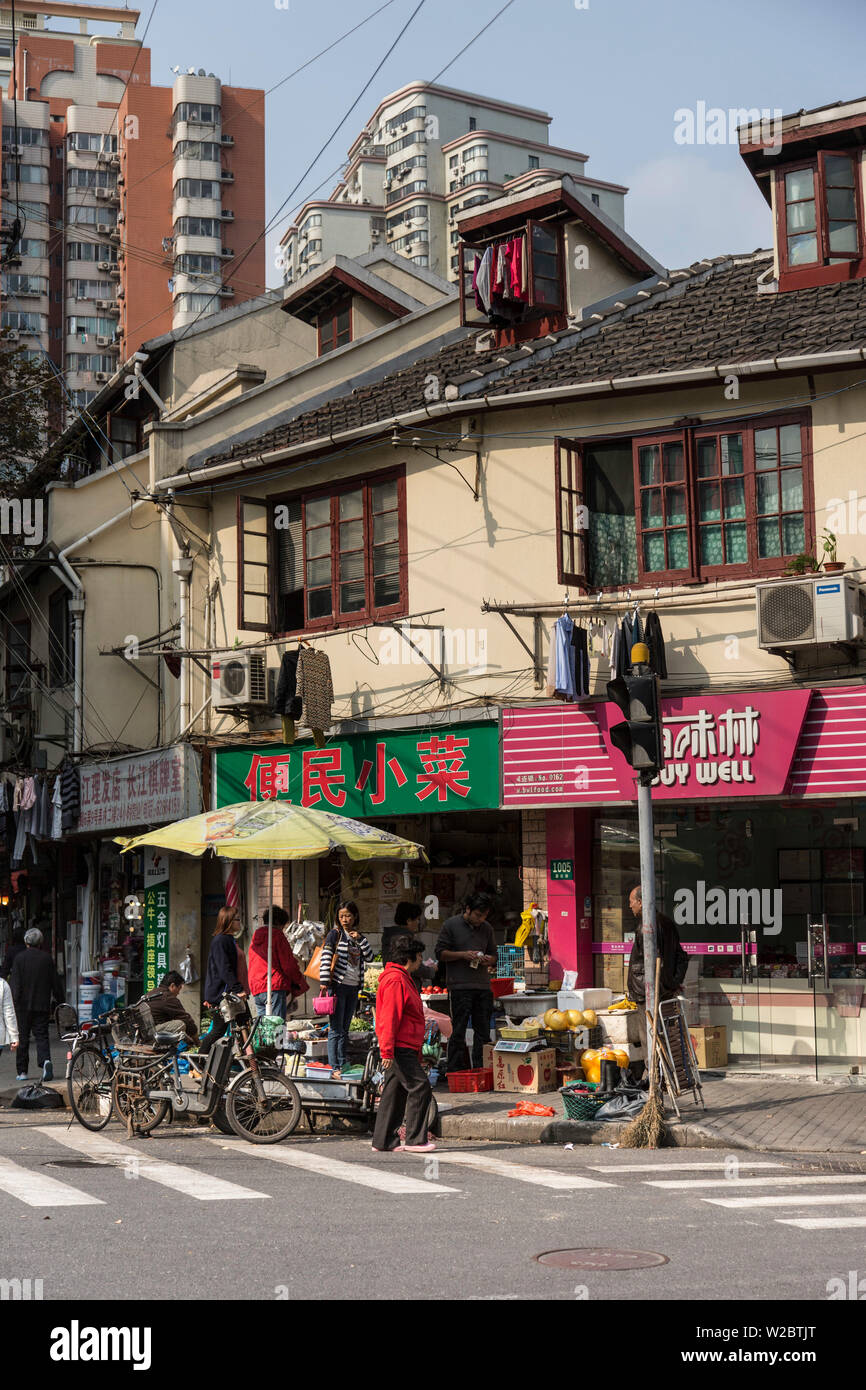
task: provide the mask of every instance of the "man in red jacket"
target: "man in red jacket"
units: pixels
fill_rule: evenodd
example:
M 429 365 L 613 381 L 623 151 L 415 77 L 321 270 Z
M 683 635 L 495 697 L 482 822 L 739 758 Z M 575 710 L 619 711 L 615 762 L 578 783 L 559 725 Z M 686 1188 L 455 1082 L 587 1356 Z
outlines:
M 425 1019 L 419 991 L 413 978 L 420 965 L 424 947 L 420 941 L 398 937 L 391 945 L 391 958 L 380 977 L 376 999 L 376 1030 L 379 1042 L 385 1079 L 377 1113 L 372 1145 L 374 1152 L 405 1151 L 415 1153 L 432 1152 L 436 1146 L 427 1140 L 427 1119 L 432 1092 L 420 1059 L 425 1030 Z M 398 1131 L 405 1119 L 406 1141 L 401 1145 Z
M 273 922 L 271 984 L 271 1015 L 286 1019 L 287 1001 L 292 1002 L 309 989 L 309 984 L 302 973 L 282 929 L 288 924 L 288 915 L 281 907 L 273 907 Z M 249 990 L 254 999 L 259 1015 L 265 1015 L 267 1007 L 268 974 L 267 970 L 269 909 L 262 914 L 265 925 L 256 929 L 250 945 L 248 962 Z

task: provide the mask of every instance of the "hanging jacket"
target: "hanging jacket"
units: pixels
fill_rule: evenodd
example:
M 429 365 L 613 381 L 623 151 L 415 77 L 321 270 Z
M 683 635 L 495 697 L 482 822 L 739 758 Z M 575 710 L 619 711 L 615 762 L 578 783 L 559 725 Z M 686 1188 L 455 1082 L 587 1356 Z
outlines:
M 658 615 L 653 611 L 647 617 L 645 633 L 645 639 L 650 651 L 650 665 L 654 672 L 662 679 L 666 679 L 668 674 L 664 639 Z
M 309 990 L 309 984 L 302 974 L 282 929 L 274 925 L 272 941 L 271 986 L 272 991 L 285 991 L 294 999 Z M 265 994 L 268 988 L 267 963 L 269 927 L 262 926 L 256 929 L 249 948 L 248 963 L 249 987 L 252 994 Z
M 510 290 L 511 297 L 518 301 L 526 302 L 528 298 L 528 291 L 525 283 L 524 270 L 524 258 L 525 238 L 521 235 L 508 244 L 507 255 Z
M 476 294 L 483 312 L 489 314 L 491 305 L 491 285 L 492 251 L 488 246 L 483 255 L 477 271 L 475 286 Z
M 11 990 L 5 979 L 0 978 L 0 1047 L 19 1042 L 18 1024 Z
M 575 693 L 578 698 L 588 696 L 590 679 L 589 662 L 588 639 L 587 629 L 575 624 L 572 631 L 572 645 L 574 649 L 575 663 Z
M 573 701 L 576 693 L 575 655 L 572 643 L 573 621 L 565 614 L 557 620 L 554 631 L 555 649 L 556 653 L 555 684 L 556 692 Z
M 275 695 L 273 714 L 299 719 L 302 712 L 302 700 L 297 694 L 297 673 L 299 653 L 297 650 L 287 651 L 282 657 Z
M 376 1031 L 383 1059 L 393 1059 L 395 1049 L 404 1048 L 419 1053 L 423 1044 L 426 1023 L 422 1004 L 418 990 L 411 976 L 404 966 L 389 962 L 385 967 L 380 978 L 376 998 Z
M 309 728 L 323 730 L 329 728 L 332 722 L 331 709 L 334 694 L 329 657 L 324 651 L 305 649 L 300 653 L 297 669 L 297 693 L 302 697 L 304 719 Z

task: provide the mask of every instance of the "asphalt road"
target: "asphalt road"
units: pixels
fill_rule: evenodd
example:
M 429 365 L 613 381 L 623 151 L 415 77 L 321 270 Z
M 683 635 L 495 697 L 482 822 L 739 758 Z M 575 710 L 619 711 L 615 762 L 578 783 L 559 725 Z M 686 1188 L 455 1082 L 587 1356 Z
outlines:
M 827 1300 L 832 1280 L 866 1275 L 866 1160 L 801 1159 L 787 1154 L 734 1154 L 689 1149 L 654 1153 L 589 1148 L 441 1143 L 436 1156 L 375 1155 L 364 1137 L 295 1137 L 277 1146 L 255 1146 L 205 1130 L 161 1128 L 149 1140 L 129 1140 L 116 1122 L 96 1137 L 65 1120 L 41 1116 L 16 1124 L 7 1113 L 0 1127 L 0 1279 L 41 1279 L 43 1299 L 345 1299 L 582 1300 L 586 1299 Z M 540 1265 L 536 1255 L 573 1246 L 637 1250 L 665 1255 L 668 1262 L 649 1269 L 579 1271 Z

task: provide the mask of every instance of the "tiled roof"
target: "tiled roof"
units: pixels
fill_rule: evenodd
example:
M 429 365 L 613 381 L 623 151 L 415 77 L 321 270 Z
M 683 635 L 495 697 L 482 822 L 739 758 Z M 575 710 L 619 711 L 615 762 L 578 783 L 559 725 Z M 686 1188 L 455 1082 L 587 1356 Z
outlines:
M 758 281 L 772 271 L 771 252 L 761 251 L 745 256 L 718 257 L 666 275 L 658 284 L 626 291 L 613 305 L 565 330 L 516 350 L 478 352 L 475 331 L 433 355 L 422 356 L 408 367 L 305 413 L 301 408 L 295 418 L 207 459 L 207 464 L 245 457 L 321 438 L 421 408 L 425 402 L 425 379 L 432 374 L 440 378 L 442 400 L 447 386 L 467 401 L 483 393 L 499 395 L 628 377 L 834 351 L 866 345 L 866 283 L 865 279 L 784 293 L 758 292 Z

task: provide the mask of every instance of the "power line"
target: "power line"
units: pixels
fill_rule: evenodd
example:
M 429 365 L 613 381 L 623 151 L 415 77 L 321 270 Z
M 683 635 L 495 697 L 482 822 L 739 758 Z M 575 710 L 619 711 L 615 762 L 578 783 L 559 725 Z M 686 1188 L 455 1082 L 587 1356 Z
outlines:
M 507 0 L 507 2 L 474 36 L 430 81 L 430 86 L 438 81 L 440 77 L 454 65 L 468 50 L 511 6 L 516 0 Z

